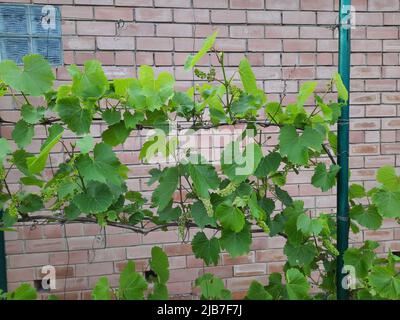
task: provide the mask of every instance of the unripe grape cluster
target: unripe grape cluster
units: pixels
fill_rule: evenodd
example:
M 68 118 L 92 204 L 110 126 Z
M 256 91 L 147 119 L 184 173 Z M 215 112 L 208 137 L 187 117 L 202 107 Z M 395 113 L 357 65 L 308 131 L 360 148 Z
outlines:
M 225 188 L 221 190 L 217 190 L 216 193 L 222 197 L 225 197 L 233 193 L 238 188 L 238 184 L 232 181 L 232 182 L 229 183 Z
M 200 198 L 200 199 L 202 202 L 206 210 L 208 216 L 211 217 L 214 215 L 214 212 L 212 204 L 209 198 Z

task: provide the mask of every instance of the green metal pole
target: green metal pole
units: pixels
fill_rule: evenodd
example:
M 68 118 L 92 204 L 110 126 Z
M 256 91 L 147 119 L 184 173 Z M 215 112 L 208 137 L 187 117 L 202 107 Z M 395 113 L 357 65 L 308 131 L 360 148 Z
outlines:
M 5 293 L 7 290 L 7 276 L 6 269 L 7 271 L 6 262 L 6 256 L 5 247 L 4 232 L 0 230 L 0 289 L 4 291 Z M 0 220 L 2 217 L 3 213 L 0 209 Z
M 344 264 L 343 259 L 343 253 L 348 249 L 349 229 L 349 206 L 348 201 L 349 179 L 349 102 L 342 108 L 341 116 L 338 122 L 338 143 L 337 147 L 338 163 L 341 168 L 338 174 L 337 191 L 337 247 L 339 254 L 337 261 L 337 274 L 336 278 L 337 294 L 337 299 L 342 300 L 347 300 L 349 296 L 349 292 L 343 285 L 343 280 L 346 274 L 342 272 Z M 344 84 L 350 93 L 350 52 L 351 54 L 350 35 L 351 32 L 349 15 L 351 14 L 351 0 L 341 0 L 339 6 L 339 72 L 342 78 Z

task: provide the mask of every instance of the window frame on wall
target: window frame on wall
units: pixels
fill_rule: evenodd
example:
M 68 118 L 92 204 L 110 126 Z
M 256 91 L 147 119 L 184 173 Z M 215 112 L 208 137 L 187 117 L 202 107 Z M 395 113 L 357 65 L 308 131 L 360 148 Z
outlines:
M 61 28 L 61 15 L 60 8 L 57 6 L 43 4 L 26 4 L 0 3 L 0 61 L 9 60 L 14 60 L 18 65 L 22 64 L 22 57 L 27 54 L 40 54 L 47 58 L 52 66 L 60 66 L 64 64 L 63 57 L 62 35 Z M 48 27 L 47 30 L 41 27 L 42 20 L 50 24 L 54 23 L 55 28 Z M 45 7 L 46 15 L 42 12 Z M 12 19 L 17 20 L 11 24 Z M 7 18 L 6 14 L 10 15 Z

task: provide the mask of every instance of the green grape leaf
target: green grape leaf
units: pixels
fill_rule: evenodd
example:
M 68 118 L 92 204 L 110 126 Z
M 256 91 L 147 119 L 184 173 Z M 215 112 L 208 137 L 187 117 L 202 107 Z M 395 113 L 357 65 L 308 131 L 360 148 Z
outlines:
M 400 179 L 397 175 L 394 167 L 386 165 L 378 169 L 376 177 L 377 181 L 381 183 L 385 188 L 391 191 L 399 191 L 400 189 Z
M 290 206 L 293 204 L 293 200 L 287 191 L 282 189 L 277 186 L 275 186 L 275 191 L 278 198 L 286 207 Z
M 365 197 L 366 196 L 366 192 L 363 186 L 358 184 L 351 184 L 349 188 L 349 198 L 350 200 L 355 199 L 360 199 Z
M 29 157 L 26 159 L 29 172 L 32 174 L 38 174 L 42 172 L 45 168 L 47 159 L 53 147 L 58 143 L 61 138 L 64 131 L 63 127 L 58 124 L 54 124 L 48 130 L 49 134 L 47 138 L 43 144 L 42 144 L 40 153 L 36 156 Z
M 68 128 L 75 133 L 79 135 L 82 134 L 89 133 L 90 128 L 92 121 L 92 112 L 88 109 L 81 107 L 78 97 L 73 97 L 68 97 L 57 100 L 57 109 L 60 117 L 63 122 L 67 124 Z
M 202 47 L 198 52 L 197 54 L 193 55 L 189 55 L 186 61 L 185 60 L 184 68 L 185 70 L 189 70 L 193 68 L 197 63 L 212 47 L 213 46 L 217 36 L 218 32 L 216 30 L 211 36 L 207 37 L 203 43 Z
M 68 206 L 64 208 L 64 213 L 68 220 L 75 220 L 81 213 L 81 212 L 77 206 L 72 202 L 68 205 Z
M 106 143 L 112 146 L 116 146 L 125 142 L 126 139 L 128 138 L 131 131 L 130 129 L 126 128 L 125 124 L 123 120 L 122 120 L 117 123 L 110 126 L 102 134 L 102 140 Z
M 222 248 L 227 250 L 231 257 L 237 257 L 245 254 L 249 252 L 251 243 L 251 236 L 250 227 L 247 223 L 242 230 L 238 233 L 230 230 L 224 229 L 222 231 L 222 235 L 220 239 L 220 244 Z
M 155 283 L 153 289 L 153 291 L 148 297 L 149 300 L 167 300 L 169 299 L 168 290 L 167 286 L 165 284 L 159 283 Z
M 268 176 L 268 175 L 277 171 L 279 167 L 282 160 L 280 154 L 277 152 L 272 152 L 267 155 L 267 156 L 263 157 L 258 166 L 255 172 L 255 176 L 259 178 L 264 178 Z
M 4 160 L 7 155 L 11 153 L 11 151 L 12 151 L 8 141 L 4 138 L 0 138 L 0 166 L 2 165 Z
M 106 77 L 99 61 L 93 60 L 89 60 L 84 63 L 84 67 L 82 72 L 76 65 L 71 65 L 68 70 L 73 80 L 71 89 L 73 94 L 81 98 L 86 99 L 93 98 L 97 99 L 102 97 L 108 88 L 109 86 L 108 81 Z
M 35 194 L 29 193 L 22 198 L 19 208 L 18 208 L 21 213 L 35 212 L 41 210 L 44 206 L 42 199 L 40 196 Z
M 324 137 L 318 130 L 308 127 L 304 131 L 302 135 L 298 135 L 294 126 L 290 125 L 286 125 L 281 128 L 279 137 L 280 149 L 281 154 L 288 157 L 289 161 L 301 165 L 307 165 L 309 158 L 308 149 L 310 148 L 316 151 L 321 151 Z
M 191 207 L 191 215 L 193 218 L 197 226 L 202 229 L 206 226 L 210 225 L 211 226 L 216 227 L 216 221 L 214 217 L 210 217 L 207 213 L 205 208 L 202 202 L 200 201 L 196 201 Z
M 369 276 L 369 281 L 372 287 L 382 298 L 386 299 L 399 300 L 400 296 L 400 277 L 398 271 L 393 268 L 389 266 L 374 266 L 370 275 Z
M 350 265 L 354 267 L 357 275 L 357 277 L 363 278 L 367 276 L 375 258 L 376 254 L 371 250 L 363 247 L 361 248 L 348 248 L 344 254 L 344 265 Z
M 248 176 L 253 174 L 257 168 L 262 158 L 262 151 L 259 145 L 255 143 L 251 143 L 246 146 L 242 156 L 241 152 L 240 154 L 239 143 L 236 141 L 228 144 L 228 146 L 223 150 L 221 158 L 221 168 L 223 173 L 227 175 L 230 180 L 236 183 L 240 183 L 244 181 Z
M 345 86 L 339 73 L 335 73 L 333 77 L 333 82 L 335 83 L 338 93 L 339 99 L 340 99 L 345 102 L 349 101 L 348 100 L 348 92 Z
M 232 299 L 231 294 L 229 290 L 225 289 L 223 281 L 219 278 L 210 273 L 207 273 L 202 276 L 196 279 L 195 285 L 200 287 L 201 295 L 201 299 L 210 300 L 228 300 Z
M 87 185 L 85 191 L 76 195 L 73 200 L 73 203 L 84 213 L 99 213 L 103 212 L 108 209 L 113 202 L 113 195 L 111 191 L 107 185 L 94 181 L 90 181 Z
M 119 161 L 115 153 L 110 145 L 103 143 L 97 143 L 92 154 L 94 155 L 93 159 L 87 154 L 83 154 L 78 157 L 76 161 L 76 165 L 85 182 L 93 181 L 97 181 L 102 183 L 111 184 L 119 186 L 123 183 L 123 176 L 121 176 L 120 170 L 122 166 Z
M 24 65 L 23 69 L 19 68 L 13 61 L 5 60 L 0 63 L 0 77 L 2 81 L 16 90 L 32 96 L 40 96 L 50 90 L 53 84 L 55 78 L 50 65 L 41 55 L 33 54 L 23 56 L 23 61 Z
M 99 278 L 92 292 L 92 296 L 93 300 L 111 300 L 111 296 L 109 283 L 107 277 L 102 277 L 100 278 Z
M 139 274 L 135 272 L 135 266 L 133 262 L 129 261 L 123 270 L 120 276 L 119 285 L 119 289 L 118 293 L 120 299 L 127 300 L 144 300 L 144 293 L 147 289 L 147 284 L 144 278 Z
M 110 126 L 119 122 L 120 122 L 121 118 L 121 113 L 115 109 L 107 109 L 102 112 L 102 117 L 105 122 Z
M 242 211 L 239 209 L 225 203 L 221 203 L 216 209 L 215 215 L 216 217 L 224 228 L 228 229 L 237 233 L 241 231 L 243 228 L 245 224 L 245 217 Z
M 85 136 L 81 138 L 82 139 L 77 140 L 76 144 L 82 154 L 84 154 L 88 153 L 93 150 L 94 146 L 94 139 L 92 136 L 88 135 Z
M 258 91 L 256 82 L 256 78 L 253 72 L 250 64 L 247 58 L 243 58 L 240 62 L 239 67 L 239 72 L 240 76 L 245 92 L 254 96 L 257 95 Z
M 156 246 L 154 246 L 151 251 L 151 258 L 150 263 L 149 263 L 152 270 L 156 273 L 158 282 L 162 284 L 166 284 L 169 278 L 169 264 L 167 255 L 166 255 L 160 247 Z
M 305 103 L 313 93 L 318 83 L 316 82 L 305 82 L 300 86 L 299 93 L 297 99 L 297 103 L 298 107 L 303 107 Z
M 297 229 L 302 231 L 305 235 L 310 234 L 312 234 L 316 236 L 320 234 L 323 228 L 322 222 L 317 219 L 311 219 L 307 214 L 303 213 L 298 216 L 297 221 Z
M 256 281 L 252 281 L 246 295 L 246 299 L 251 300 L 272 300 L 273 298 L 270 293 L 267 292 L 262 284 Z
M 135 129 L 138 124 L 145 119 L 145 118 L 144 114 L 140 112 L 136 112 L 132 115 L 129 111 L 126 111 L 124 114 L 124 122 L 127 129 Z
M 212 264 L 217 265 L 219 261 L 220 247 L 219 240 L 215 237 L 208 239 L 204 232 L 197 232 L 192 241 L 192 249 L 194 254 L 196 258 L 203 259 L 207 266 Z
M 171 201 L 174 193 L 178 187 L 179 173 L 178 167 L 170 167 L 166 168 L 159 180 L 160 184 L 158 186 L 154 191 L 152 195 L 152 202 L 159 206 L 159 210 L 163 210 Z
M 35 124 L 39 122 L 43 117 L 45 113 L 45 109 L 44 107 L 40 107 L 36 108 L 33 106 L 29 104 L 24 104 L 21 108 L 21 115 L 24 121 L 30 124 Z
M 361 205 L 354 205 L 350 210 L 350 217 L 355 220 L 361 225 L 369 229 L 375 230 L 379 229 L 382 224 L 383 219 L 381 215 L 379 214 L 376 206 L 374 205 L 369 205 L 367 209 L 363 208 L 365 207 Z
M 30 144 L 34 135 L 34 126 L 28 123 L 21 119 L 16 124 L 12 132 L 12 137 L 18 147 L 23 148 Z
M 9 292 L 6 294 L 7 300 L 36 300 L 37 298 L 37 293 L 36 289 L 31 286 L 31 285 L 27 283 L 23 283 L 16 289 L 12 292 Z
M 327 171 L 325 163 L 318 163 L 316 167 L 315 168 L 314 174 L 311 181 L 313 186 L 319 188 L 324 192 L 325 192 L 332 188 L 336 183 L 336 176 L 340 169 L 340 166 L 336 165 L 331 165 L 329 169 L 329 171 Z
M 308 293 L 310 289 L 310 285 L 304 275 L 297 269 L 292 268 L 286 271 L 286 284 L 285 288 L 288 299 L 293 300 L 301 300 L 308 299 L 309 297 Z
M 287 255 L 289 263 L 292 266 L 308 267 L 313 261 L 317 253 L 315 246 L 311 243 L 304 244 L 299 246 L 295 246 L 287 242 L 285 245 L 284 249 L 284 253 Z
M 209 198 L 209 189 L 217 189 L 220 183 L 220 179 L 219 179 L 214 167 L 211 165 L 207 165 L 199 164 L 197 165 L 189 163 L 188 168 L 189 174 L 193 182 L 194 189 L 200 198 Z
M 400 191 L 394 192 L 387 190 L 379 190 L 372 195 L 372 203 L 377 206 L 378 211 L 383 217 L 390 218 L 395 218 L 400 217 Z

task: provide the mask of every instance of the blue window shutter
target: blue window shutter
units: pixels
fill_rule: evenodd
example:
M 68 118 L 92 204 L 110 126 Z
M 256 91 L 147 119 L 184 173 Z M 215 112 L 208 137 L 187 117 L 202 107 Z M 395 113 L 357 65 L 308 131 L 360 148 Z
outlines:
M 30 42 L 28 37 L 8 38 L 9 37 L 1 39 L 1 60 L 12 60 L 21 65 L 23 56 L 24 56 L 30 53 Z
M 23 56 L 32 53 L 43 55 L 51 64 L 56 66 L 63 64 L 63 54 L 61 36 L 61 16 L 59 8 L 55 6 L 49 5 L 13 4 L 0 4 L 0 61 L 10 59 L 21 65 Z
M 23 34 L 28 35 L 28 11 L 26 6 L 16 6 L 4 5 L 0 7 L 0 33 L 17 34 Z

